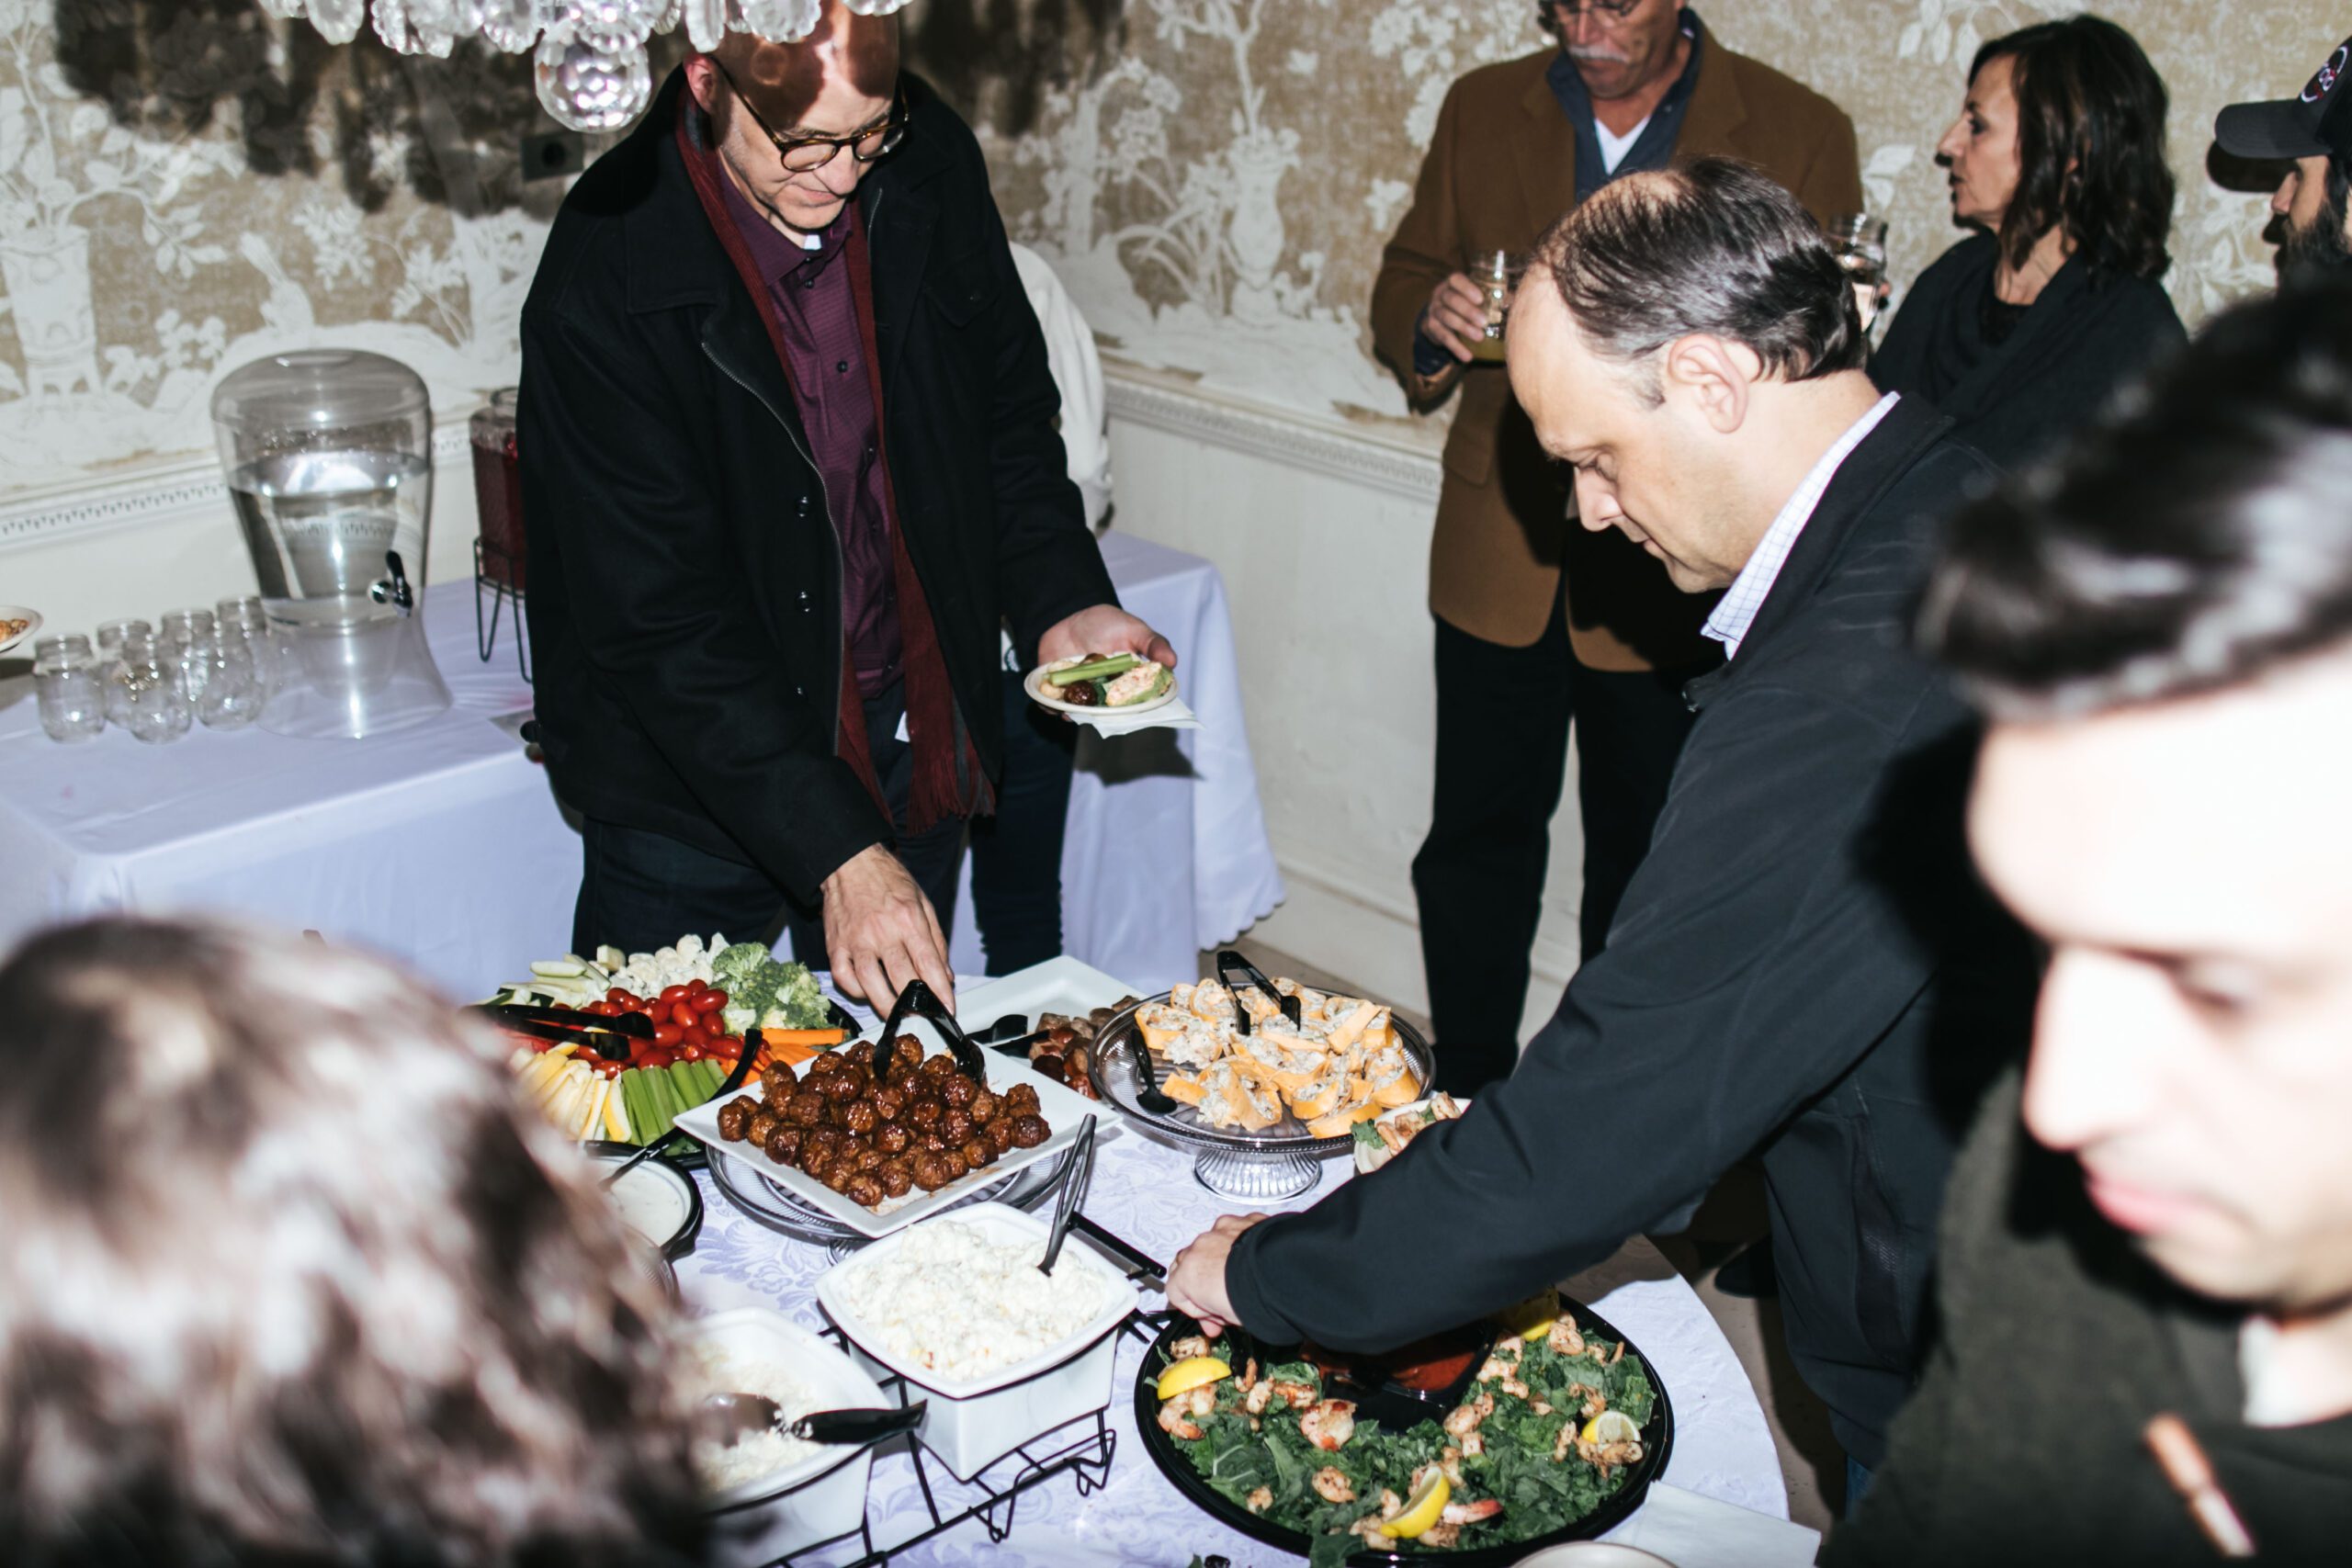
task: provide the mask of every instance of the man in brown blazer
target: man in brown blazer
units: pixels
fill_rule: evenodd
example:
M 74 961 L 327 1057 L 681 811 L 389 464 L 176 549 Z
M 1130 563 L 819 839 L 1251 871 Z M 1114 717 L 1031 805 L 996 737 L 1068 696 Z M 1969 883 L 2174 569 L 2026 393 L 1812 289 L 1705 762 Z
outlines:
M 1432 828 L 1413 865 L 1442 1084 L 1459 1094 L 1511 1071 L 1571 718 L 1577 728 L 1585 879 L 1581 908 L 1583 955 L 1599 952 L 1621 895 L 1645 851 L 1689 720 L 1679 685 L 1717 656 L 1698 632 L 1713 601 L 1677 592 L 1657 563 L 1613 529 L 1587 533 L 1570 517 L 1570 490 L 1538 446 L 1498 362 L 1472 364 L 1472 345 L 1484 331 L 1484 299 L 1467 270 L 1497 252 L 1522 254 L 1561 213 L 1616 175 L 1710 153 L 1749 161 L 1790 190 L 1818 219 L 1861 207 L 1852 122 L 1828 99 L 1717 42 L 1693 12 L 1666 0 L 1546 0 L 1538 19 L 1560 46 L 1468 73 L 1449 92 L 1408 211 L 1385 251 L 1372 300 L 1375 344 L 1419 406 L 1433 406 L 1459 387 L 1432 545 L 1430 604 L 1437 624 L 1438 735 Z

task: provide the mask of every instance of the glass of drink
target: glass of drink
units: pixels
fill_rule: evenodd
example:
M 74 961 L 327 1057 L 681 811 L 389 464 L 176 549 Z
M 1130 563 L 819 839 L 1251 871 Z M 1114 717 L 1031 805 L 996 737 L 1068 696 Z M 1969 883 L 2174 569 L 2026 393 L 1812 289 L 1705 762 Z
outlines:
M 1839 263 L 1853 288 L 1866 342 L 1873 334 L 1880 315 L 1886 278 L 1886 220 L 1864 213 L 1838 215 L 1825 225 Z
M 1473 276 L 1485 299 L 1486 327 L 1482 337 L 1472 344 L 1474 360 L 1498 364 L 1505 359 L 1505 330 L 1512 296 L 1524 266 L 1523 261 L 1504 251 L 1481 254 Z
M 39 716 L 43 729 L 52 740 L 68 743 L 94 739 L 102 732 L 106 723 L 104 693 L 87 637 L 77 636 L 45 637 L 37 641 L 33 674 Z
M 169 651 L 156 637 L 138 632 L 126 635 L 122 646 L 123 726 L 142 743 L 162 744 L 176 740 L 188 732 L 193 715 L 179 687 Z

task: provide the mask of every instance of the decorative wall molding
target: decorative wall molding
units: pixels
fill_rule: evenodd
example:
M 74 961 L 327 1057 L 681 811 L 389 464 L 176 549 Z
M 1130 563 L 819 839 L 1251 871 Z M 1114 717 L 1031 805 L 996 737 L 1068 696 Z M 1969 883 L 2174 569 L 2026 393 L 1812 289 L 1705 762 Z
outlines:
M 1331 477 L 1434 505 L 1442 476 L 1435 452 L 1294 411 L 1169 384 L 1113 363 L 1105 363 L 1106 401 L 1113 415 L 1142 425 L 1263 458 L 1294 468 Z
M 217 458 L 207 457 L 153 466 L 114 481 L 50 489 L 25 498 L 0 499 L 0 552 L 21 547 L 76 540 L 113 530 L 173 520 L 204 510 L 227 514 L 231 504 Z M 463 456 L 469 444 L 467 422 L 456 419 L 435 426 L 431 453 L 436 468 Z

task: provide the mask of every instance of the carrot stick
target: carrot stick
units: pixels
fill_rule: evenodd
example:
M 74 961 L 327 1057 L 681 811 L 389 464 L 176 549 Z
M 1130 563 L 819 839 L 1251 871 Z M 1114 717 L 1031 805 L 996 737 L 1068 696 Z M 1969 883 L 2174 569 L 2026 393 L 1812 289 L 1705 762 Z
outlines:
M 770 1046 L 795 1045 L 819 1047 L 837 1045 L 845 1038 L 845 1032 L 838 1028 L 800 1030 L 763 1030 L 763 1038 Z

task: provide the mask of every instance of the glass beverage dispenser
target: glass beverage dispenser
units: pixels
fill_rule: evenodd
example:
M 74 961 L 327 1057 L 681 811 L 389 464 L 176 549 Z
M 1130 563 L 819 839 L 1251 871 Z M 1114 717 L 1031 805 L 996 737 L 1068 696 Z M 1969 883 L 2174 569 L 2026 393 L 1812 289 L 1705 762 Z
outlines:
M 212 413 L 231 492 L 273 627 L 288 648 L 285 682 L 259 717 L 262 728 L 295 736 L 356 739 L 419 723 L 449 707 L 451 698 L 433 661 L 418 615 L 425 576 L 431 492 L 431 415 L 425 385 L 411 368 L 384 355 L 324 348 L 277 355 L 242 367 L 222 380 L 212 399 Z

